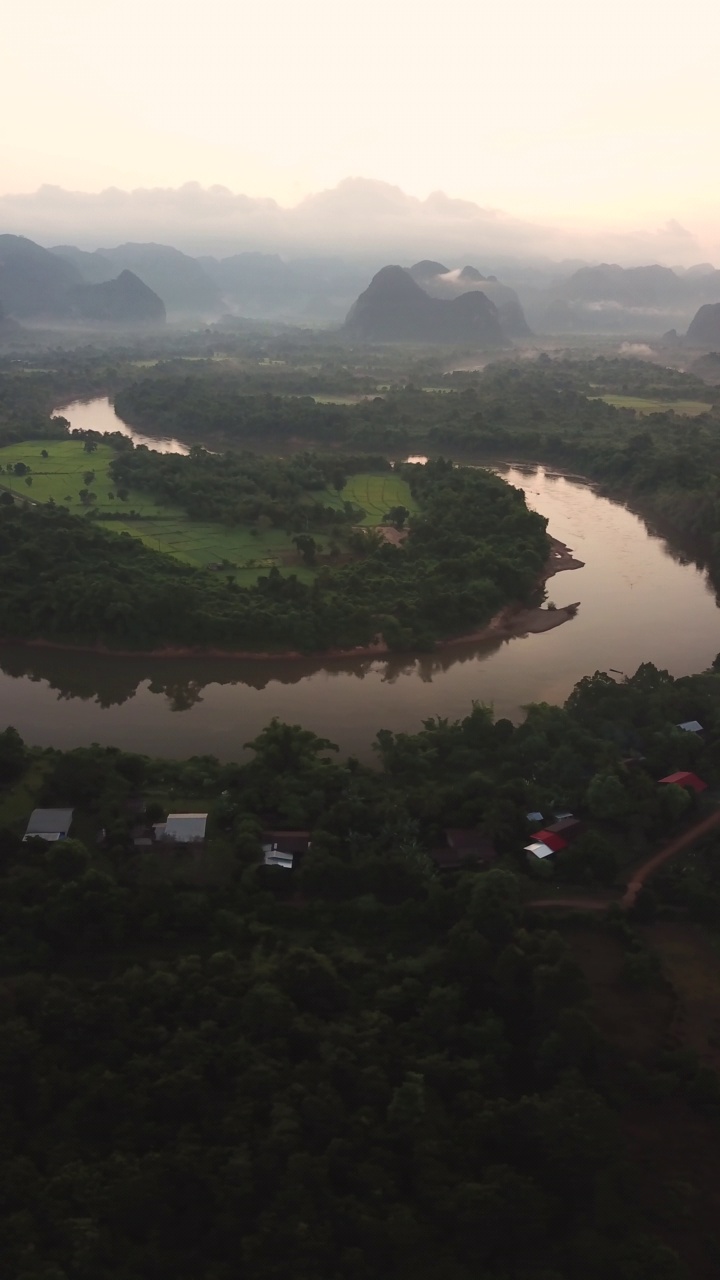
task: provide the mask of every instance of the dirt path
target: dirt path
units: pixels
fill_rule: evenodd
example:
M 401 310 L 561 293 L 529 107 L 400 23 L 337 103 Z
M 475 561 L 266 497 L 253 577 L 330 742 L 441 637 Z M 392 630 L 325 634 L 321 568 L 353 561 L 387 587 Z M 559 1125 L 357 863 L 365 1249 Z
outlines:
M 633 906 L 638 894 L 643 887 L 646 880 L 662 865 L 679 852 L 688 847 L 708 832 L 720 825 L 720 808 L 700 821 L 663 847 L 660 851 L 645 862 L 635 871 L 620 902 L 621 909 L 628 910 Z
M 606 910 L 616 902 L 624 912 L 631 909 L 646 881 L 664 864 L 678 853 L 692 845 L 703 836 L 720 825 L 720 810 L 719 808 L 669 842 L 634 871 L 625 891 L 620 898 L 592 897 L 545 898 L 533 900 L 526 905 L 543 909 L 556 907 L 580 910 Z

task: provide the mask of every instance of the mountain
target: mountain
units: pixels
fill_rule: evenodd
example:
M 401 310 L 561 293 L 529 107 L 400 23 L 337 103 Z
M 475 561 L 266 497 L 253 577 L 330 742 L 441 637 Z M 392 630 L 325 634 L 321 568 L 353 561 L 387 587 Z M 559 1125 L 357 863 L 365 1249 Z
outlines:
M 689 326 L 686 336 L 686 342 L 691 345 L 720 348 L 720 303 L 706 304 L 700 307 Z
M 671 328 L 684 328 L 701 302 L 720 301 L 720 272 L 709 264 L 701 264 L 683 271 L 677 271 L 657 264 L 628 268 L 615 264 L 604 263 L 593 266 L 582 266 L 536 302 L 539 313 L 534 320 L 543 331 L 607 332 L 661 334 Z
M 199 261 L 168 245 L 151 243 L 128 243 L 112 248 L 104 248 L 96 252 L 101 259 L 110 263 L 114 272 L 129 270 L 161 299 L 169 316 L 176 319 L 190 318 L 213 319 L 218 317 L 224 309 L 221 290 Z
M 85 283 L 93 284 L 107 281 L 116 277 L 117 269 L 111 262 L 98 251 L 94 252 L 84 251 L 74 246 L 65 245 L 51 247 L 49 252 L 76 267 Z
M 47 250 L 24 236 L 0 235 L 0 305 L 7 314 L 17 319 L 55 319 L 63 316 L 69 291 L 83 283 L 80 273 L 73 264 L 59 259 Z
M 20 334 L 21 330 L 21 326 L 15 321 L 5 314 L 1 305 L 0 307 L 0 340 L 4 340 L 12 336 Z
M 451 270 L 439 263 L 425 260 L 416 264 L 409 269 L 409 274 L 430 296 L 449 301 L 473 290 L 484 293 L 497 309 L 504 334 L 512 338 L 522 338 L 531 336 L 531 330 L 526 319 L 518 296 L 514 289 L 500 283 L 495 276 L 484 277 L 477 268 L 469 265 Z
M 71 318 L 120 325 L 134 325 L 139 324 L 158 325 L 166 323 L 166 311 L 164 303 L 149 287 L 130 271 L 124 270 L 117 278 L 102 282 L 77 286 L 71 293 L 68 304 Z
M 450 269 L 442 264 L 432 260 L 422 260 L 409 269 L 409 271 L 413 278 L 422 286 L 439 276 L 447 275 Z
M 465 292 L 450 302 L 428 296 L 409 272 L 398 266 L 386 266 L 375 275 L 367 289 L 356 300 L 346 318 L 345 333 L 361 341 L 382 342 L 470 343 L 485 347 L 500 347 L 506 344 L 496 306 L 480 291 Z
M 0 237 L 0 308 L 9 317 L 43 323 L 107 322 L 130 325 L 137 323 L 165 323 L 165 309 L 161 300 L 133 274 L 124 270 L 117 278 L 96 283 L 86 283 L 79 264 L 85 258 L 95 259 L 95 255 L 74 251 L 75 259 L 48 250 L 23 237 L 4 235 Z M 116 275 L 115 269 L 110 265 L 111 275 Z

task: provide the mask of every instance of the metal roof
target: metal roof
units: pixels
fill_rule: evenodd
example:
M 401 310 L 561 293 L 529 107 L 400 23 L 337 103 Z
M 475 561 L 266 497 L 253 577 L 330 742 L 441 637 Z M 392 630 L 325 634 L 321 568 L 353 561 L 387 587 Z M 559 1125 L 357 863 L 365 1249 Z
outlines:
M 27 826 L 26 835 L 43 835 L 47 833 L 56 833 L 55 838 L 59 835 L 66 835 L 69 830 L 74 812 L 72 808 L 56 809 L 36 809 L 32 812 Z
M 683 730 L 694 733 L 703 732 L 703 726 L 696 720 L 690 720 L 690 721 L 681 723 L 675 726 Z
M 286 869 L 292 869 L 294 857 L 293 853 L 285 853 L 271 850 L 265 852 L 264 859 L 265 865 L 282 867 Z
M 525 847 L 525 850 L 530 853 L 541 859 L 551 855 L 554 851 L 544 844 L 539 842 L 533 842 Z
M 543 814 L 538 811 L 533 811 L 526 814 L 526 819 L 532 822 L 543 821 Z
M 707 784 L 694 773 L 687 771 L 680 771 L 667 776 L 658 780 L 662 784 L 673 784 L 691 788 L 696 791 L 702 791 L 707 789 Z
M 166 840 L 171 840 L 179 843 L 200 841 L 205 838 L 206 825 L 208 814 L 188 813 L 186 814 L 168 814 L 162 838 Z

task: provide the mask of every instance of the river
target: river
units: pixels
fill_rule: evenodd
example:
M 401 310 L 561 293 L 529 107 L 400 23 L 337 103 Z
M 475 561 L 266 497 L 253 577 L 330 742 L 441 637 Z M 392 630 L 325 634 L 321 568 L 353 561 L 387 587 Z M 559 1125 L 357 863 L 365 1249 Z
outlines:
M 579 678 L 598 669 L 631 673 L 645 660 L 679 675 L 707 668 L 720 648 L 720 614 L 708 576 L 649 530 L 640 518 L 622 506 L 597 495 L 592 486 L 542 468 L 496 467 L 512 483 L 525 489 L 528 504 L 548 517 L 550 533 L 569 545 L 586 567 L 557 575 L 548 584 L 548 596 L 558 605 L 582 601 L 575 619 L 544 634 L 489 643 L 464 645 L 433 655 L 376 660 L 239 661 L 231 659 L 182 659 L 120 658 L 15 647 L 0 648 L 0 724 L 13 723 L 28 743 L 65 748 L 95 742 L 176 758 L 210 752 L 224 759 L 241 758 L 244 747 L 273 716 L 305 726 L 339 744 L 342 751 L 370 760 L 372 739 L 379 728 L 414 732 L 428 716 L 462 717 L 475 699 L 493 704 L 497 715 L 519 720 L 525 704 L 534 701 L 562 702 Z M 152 441 L 121 424 L 107 400 L 62 409 L 73 426 L 122 431 L 138 442 L 185 450 L 181 441 Z

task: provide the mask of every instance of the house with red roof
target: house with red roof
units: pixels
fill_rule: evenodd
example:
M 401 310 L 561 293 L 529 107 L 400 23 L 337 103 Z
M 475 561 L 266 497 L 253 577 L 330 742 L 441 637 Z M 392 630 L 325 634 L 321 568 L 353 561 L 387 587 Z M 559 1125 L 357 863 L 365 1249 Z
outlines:
M 660 779 L 659 782 L 663 784 L 672 784 L 681 786 L 692 790 L 699 793 L 707 789 L 707 784 L 694 773 L 686 771 L 680 771 Z

